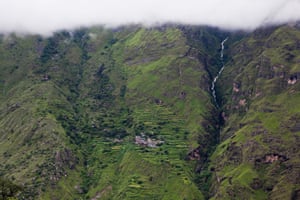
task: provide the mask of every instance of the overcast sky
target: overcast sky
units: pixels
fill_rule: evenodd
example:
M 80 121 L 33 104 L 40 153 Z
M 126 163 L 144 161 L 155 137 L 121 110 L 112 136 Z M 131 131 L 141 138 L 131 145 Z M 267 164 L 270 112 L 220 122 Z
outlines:
M 0 0 L 0 32 L 12 32 L 49 33 L 57 30 L 75 28 L 80 26 L 99 25 L 115 26 L 130 23 L 142 23 L 146 25 L 151 25 L 157 23 L 168 23 L 168 22 L 189 24 L 208 25 L 216 26 L 227 29 L 253 29 L 264 24 L 275 23 L 281 23 L 291 21 L 300 20 L 300 0 Z

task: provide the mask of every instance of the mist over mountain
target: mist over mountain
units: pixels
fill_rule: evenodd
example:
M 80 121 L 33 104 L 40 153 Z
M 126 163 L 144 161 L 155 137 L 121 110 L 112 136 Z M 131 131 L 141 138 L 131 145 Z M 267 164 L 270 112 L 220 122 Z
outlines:
M 29 0 L 25 1 L 11 0 L 2 0 L 0 8 L 0 32 L 16 32 L 31 33 L 48 34 L 61 29 L 68 29 L 77 28 L 81 26 L 99 25 L 112 26 L 116 26 L 135 23 L 147 25 L 147 26 L 168 23 L 177 23 L 197 25 L 208 25 L 230 30 L 235 29 L 252 30 L 262 25 L 284 23 L 292 21 L 296 21 L 300 19 L 300 0 L 239 0 L 194 0 L 178 1 L 166 0 L 162 1 L 156 0 L 145 0 L 141 1 L 135 0 L 128 0 L 124 1 L 118 0 L 91 0 L 87 1 L 79 0 L 67 0 L 63 1 L 53 0 Z
M 0 183 L 1 199 L 13 198 L 23 200 L 54 200 L 58 199 L 115 200 L 165 199 L 170 200 L 210 200 L 252 199 L 271 200 L 300 199 L 300 114 L 300 27 L 296 24 L 287 24 L 279 26 L 263 27 L 249 33 L 237 32 L 224 32 L 216 28 L 199 26 L 167 25 L 148 28 L 140 26 L 126 26 L 116 29 L 106 29 L 102 27 L 83 28 L 72 31 L 59 31 L 48 37 L 29 35 L 22 37 L 11 34 L 0 40 Z
M 72 200 L 76 199 L 91 200 L 230 200 L 235 199 L 256 200 L 300 200 L 300 5 L 300 0 L 188 0 L 184 1 L 134 0 L 66 0 L 62 1 L 54 0 L 0 0 L 0 200 Z

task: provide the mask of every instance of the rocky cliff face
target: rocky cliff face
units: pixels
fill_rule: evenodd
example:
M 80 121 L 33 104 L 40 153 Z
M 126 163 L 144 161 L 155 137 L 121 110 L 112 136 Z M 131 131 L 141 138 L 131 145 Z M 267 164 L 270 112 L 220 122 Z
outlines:
M 299 151 L 298 96 L 299 86 L 299 30 L 295 27 L 285 26 L 263 29 L 247 34 L 228 33 L 208 27 L 169 26 L 148 29 L 134 26 L 108 30 L 96 27 L 68 32 L 62 31 L 46 39 L 38 36 L 17 37 L 13 35 L 2 37 L 0 44 L 0 128 L 0 163 L 1 174 L 5 179 L 22 186 L 22 192 L 16 195 L 21 199 L 225 199 L 267 199 L 298 198 L 299 194 Z M 215 107 L 210 89 L 212 80 L 222 65 L 219 58 L 220 43 L 227 36 L 224 59 L 225 68 L 216 85 L 220 108 Z

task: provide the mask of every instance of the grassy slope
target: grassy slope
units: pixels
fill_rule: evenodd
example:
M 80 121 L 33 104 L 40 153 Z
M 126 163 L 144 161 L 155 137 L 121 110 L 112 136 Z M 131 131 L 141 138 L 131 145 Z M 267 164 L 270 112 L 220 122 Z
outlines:
M 0 91 L 0 118 L 1 136 L 0 145 L 1 175 L 24 187 L 24 192 L 20 195 L 27 199 L 34 198 L 45 199 L 174 199 L 204 199 L 200 190 L 207 191 L 207 183 L 210 179 L 208 171 L 202 171 L 198 180 L 193 171 L 205 168 L 206 155 L 210 150 L 215 138 L 217 115 L 208 92 L 211 74 L 216 72 L 209 67 L 219 64 L 213 57 L 220 41 L 207 30 L 198 31 L 191 28 L 162 27 L 153 29 L 146 29 L 138 27 L 124 27 L 112 31 L 99 28 L 84 29 L 73 32 L 71 36 L 66 32 L 59 33 L 48 39 L 44 39 L 37 36 L 22 38 L 11 36 L 2 40 L 0 44 Z M 286 26 L 256 32 L 234 45 L 229 54 L 231 58 L 220 80 L 219 92 L 224 98 L 224 109 L 227 119 L 221 135 L 222 142 L 212 156 L 213 182 L 211 190 L 215 199 L 264 199 L 268 198 L 279 199 L 297 198 L 296 192 L 299 188 L 299 153 L 297 147 L 299 143 L 299 71 L 299 30 Z M 136 135 L 144 135 L 150 138 L 165 141 L 159 148 L 141 147 L 133 143 Z M 200 145 L 202 161 L 185 161 L 187 153 Z M 279 160 L 272 163 L 265 163 L 266 159 L 278 155 Z M 195 178 L 202 186 L 199 190 L 194 182 Z M 297 76 L 296 84 L 287 84 Z
M 78 30 L 71 35 L 66 32 L 57 33 L 53 37 L 46 39 L 35 36 L 20 38 L 11 36 L 2 40 L 0 45 L 1 57 L 0 69 L 1 113 L 0 117 L 1 135 L 0 155 L 2 175 L 23 186 L 25 190 L 20 194 L 26 199 L 34 198 L 45 199 L 75 199 L 79 198 L 126 199 L 203 199 L 203 196 L 193 181 L 194 177 L 193 171 L 197 161 L 186 162 L 185 158 L 188 152 L 198 146 L 199 136 L 207 137 L 211 134 L 200 125 L 204 123 L 209 127 L 210 111 L 213 107 L 208 92 L 208 75 L 204 68 L 207 63 L 198 60 L 198 50 L 190 48 L 181 30 L 174 27 L 164 27 L 160 29 L 147 29 L 136 27 L 130 27 L 111 31 L 96 28 Z M 150 138 L 165 141 L 162 145 L 156 148 L 141 147 L 133 143 L 136 135 L 145 135 Z M 207 144 L 202 139 L 203 149 L 209 148 Z
M 55 159 L 55 155 L 59 155 L 62 150 L 70 148 L 69 140 L 66 135 L 66 131 L 58 120 L 55 112 L 65 106 L 65 112 L 72 110 L 69 102 L 67 98 L 68 93 L 63 90 L 53 79 L 45 81 L 43 80 L 44 74 L 38 74 L 34 72 L 40 68 L 39 57 L 40 49 L 44 44 L 40 37 L 34 36 L 23 38 L 12 36 L 3 39 L 0 46 L 1 56 L 1 62 L 0 66 L 1 70 L 1 115 L 0 119 L 1 133 L 0 157 L 1 161 L 1 175 L 11 179 L 18 184 L 24 187 L 24 191 L 21 196 L 28 199 L 34 195 L 40 195 L 47 187 L 48 183 L 56 184 L 55 179 L 59 179 L 66 173 L 68 162 L 60 161 Z M 62 107 L 58 108 L 59 103 Z
M 224 109 L 227 119 L 221 135 L 223 141 L 218 147 L 212 158 L 212 166 L 214 170 L 214 186 L 212 190 L 215 194 L 213 199 L 298 199 L 300 185 L 299 178 L 300 163 L 299 146 L 299 109 L 300 95 L 299 91 L 300 55 L 299 47 L 300 41 L 300 30 L 293 27 L 283 26 L 259 30 L 235 45 L 230 53 L 232 60 L 228 62 L 219 83 L 222 89 L 224 98 Z M 267 162 L 267 156 L 279 156 L 279 160 L 272 162 Z M 297 77 L 297 82 L 293 84 L 287 84 L 293 77 Z
M 91 54 L 93 65 L 106 67 L 100 77 L 109 76 L 113 104 L 106 104 L 109 108 L 104 119 L 101 113 L 95 113 L 94 118 L 102 118 L 101 126 L 102 132 L 90 141 L 94 146 L 88 169 L 93 174 L 94 180 L 90 184 L 91 189 L 88 194 L 91 197 L 104 196 L 108 199 L 184 199 L 203 199 L 202 195 L 193 182 L 193 163 L 187 163 L 184 159 L 189 150 L 197 147 L 197 139 L 199 134 L 206 134 L 199 124 L 204 120 L 202 116 L 209 110 L 204 106 L 211 106 L 209 94 L 202 88 L 198 87 L 198 83 L 206 73 L 201 63 L 196 58 L 189 58 L 185 55 L 189 48 L 180 30 L 173 28 L 168 28 L 161 30 L 156 29 L 150 30 L 138 28 L 129 28 L 116 33 L 113 46 L 104 45 L 104 49 L 97 49 Z M 164 144 L 158 148 L 148 148 L 140 147 L 134 144 L 134 136 L 144 134 L 151 138 L 163 140 Z M 113 142 L 113 138 L 122 138 L 121 142 Z M 110 60 L 103 59 L 103 55 L 109 55 Z M 122 135 L 127 135 L 124 139 Z

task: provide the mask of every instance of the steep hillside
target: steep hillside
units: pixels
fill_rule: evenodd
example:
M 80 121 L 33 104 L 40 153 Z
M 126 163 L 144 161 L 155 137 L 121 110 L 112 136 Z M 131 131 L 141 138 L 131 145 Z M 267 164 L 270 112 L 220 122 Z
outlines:
M 299 146 L 300 142 L 299 127 L 300 95 L 299 91 L 300 53 L 300 29 L 293 26 L 280 26 L 260 29 L 233 45 L 228 52 L 228 61 L 218 84 L 219 88 L 219 93 L 222 97 L 223 103 L 223 116 L 225 124 L 221 134 L 221 143 L 212 157 L 211 169 L 214 175 L 214 180 L 211 191 L 214 195 L 214 199 L 300 199 L 300 161 Z
M 80 60 L 81 50 L 76 45 L 69 43 L 62 43 L 65 39 L 62 34 L 57 34 L 50 40 L 45 40 L 37 36 L 22 38 L 11 35 L 2 39 L 0 47 L 1 55 L 1 115 L 0 119 L 1 133 L 1 143 L 0 147 L 1 155 L 1 175 L 8 179 L 23 187 L 23 192 L 20 194 L 20 198 L 28 199 L 38 196 L 50 187 L 57 188 L 55 187 L 73 188 L 67 182 L 60 186 L 56 185 L 57 181 L 63 179 L 68 173 L 70 169 L 76 170 L 75 167 L 80 161 L 80 155 L 76 155 L 75 148 L 69 138 L 72 133 L 66 128 L 70 126 L 69 120 L 76 114 L 75 110 L 74 98 L 77 94 L 70 88 L 75 87 L 77 79 L 72 77 L 77 77 L 78 71 L 81 65 Z M 66 193 L 66 199 L 70 194 Z M 72 178 L 76 180 L 77 175 Z M 77 56 L 74 52 L 78 52 Z M 51 53 L 49 49 L 53 50 Z
M 205 46 L 193 47 L 191 36 L 198 32 L 189 33 L 189 28 L 170 26 L 148 29 L 133 26 L 110 30 L 104 30 L 100 28 L 82 29 L 72 32 L 61 31 L 48 38 L 42 38 L 38 36 L 18 37 L 12 35 L 1 38 L 1 116 L 0 120 L 1 132 L 1 175 L 22 187 L 22 192 L 17 196 L 22 199 L 182 199 L 204 199 L 203 194 L 196 183 L 194 171 L 200 171 L 203 167 L 208 155 L 216 141 L 218 117 L 210 96 L 210 73 L 206 70 L 211 67 L 219 46 L 217 36 L 207 34 L 203 36 L 215 42 Z
M 110 42 L 102 47 L 93 45 L 98 38 L 91 39 L 89 44 L 91 49 L 95 49 L 89 54 L 91 58 L 88 63 L 89 70 L 84 74 L 84 78 L 91 81 L 90 86 L 82 84 L 82 94 L 89 93 L 94 95 L 84 95 L 79 98 L 87 108 L 89 119 L 99 131 L 95 132 L 88 142 L 91 154 L 87 162 L 87 180 L 89 189 L 88 197 L 114 199 L 180 199 L 184 198 L 193 199 L 202 199 L 202 194 L 193 182 L 193 163 L 187 163 L 184 159 L 189 150 L 198 147 L 197 140 L 199 134 L 209 134 L 198 124 L 205 121 L 203 114 L 210 111 L 203 106 L 211 105 L 207 86 L 198 87 L 199 80 L 206 75 L 202 65 L 196 58 L 188 57 L 190 47 L 186 45 L 186 41 L 180 30 L 175 28 L 147 29 L 133 27 L 116 30 Z M 102 85 L 96 84 L 103 81 L 107 82 Z M 109 101 L 103 102 L 108 97 Z
M 252 33 L 231 33 L 208 27 L 199 27 L 166 25 L 154 28 L 143 28 L 139 26 L 127 26 L 114 29 L 104 29 L 100 27 L 84 28 L 72 31 L 60 31 L 49 37 L 7 35 L 0 38 L 0 190 L 3 200 L 13 196 L 19 199 L 121 199 L 300 199 L 299 115 L 300 39 L 300 29 L 291 25 L 258 29 Z M 226 67 L 216 83 L 217 107 L 211 95 L 211 83 L 224 63 Z M 223 63 L 220 59 L 221 43 L 226 37 Z

